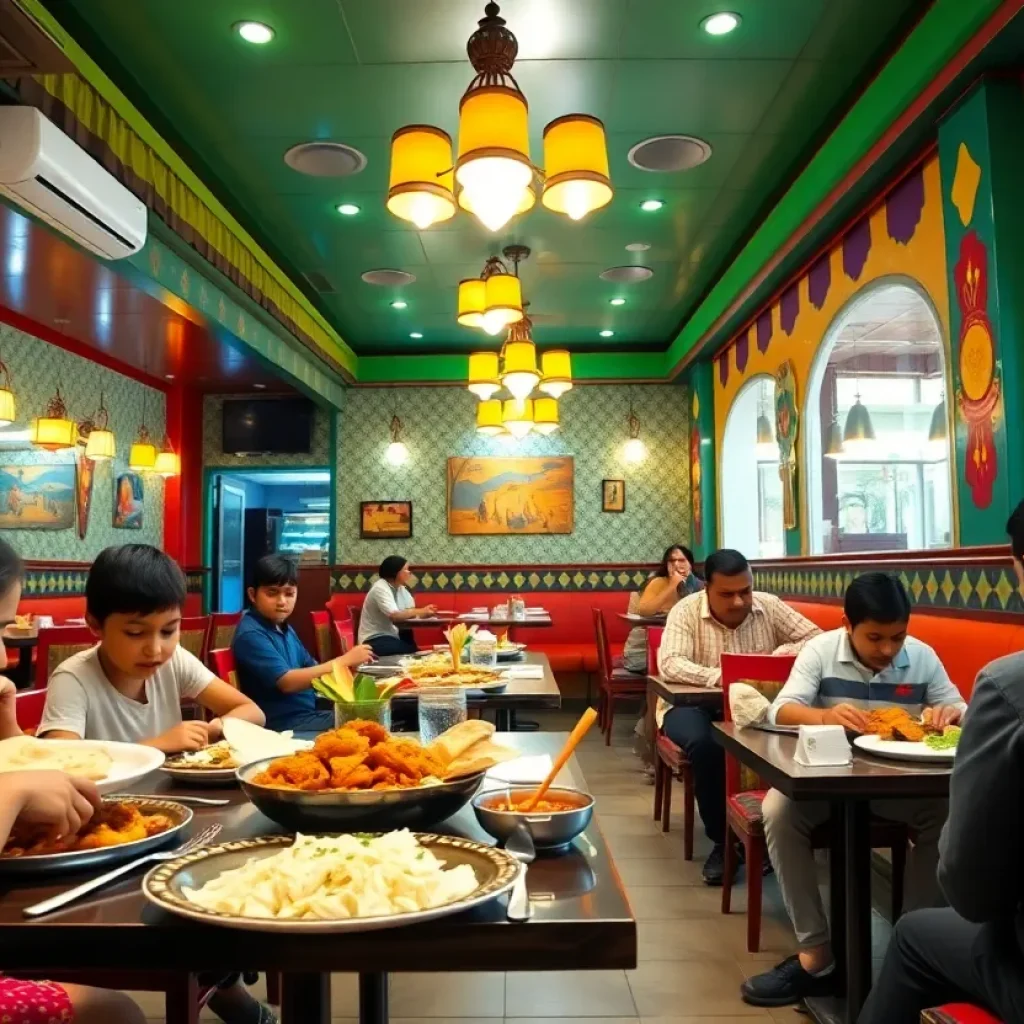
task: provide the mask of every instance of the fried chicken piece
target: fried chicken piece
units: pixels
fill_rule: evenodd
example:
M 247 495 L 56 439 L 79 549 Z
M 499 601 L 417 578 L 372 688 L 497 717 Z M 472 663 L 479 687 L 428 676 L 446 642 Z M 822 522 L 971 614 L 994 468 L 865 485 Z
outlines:
M 389 740 L 389 733 L 380 723 L 364 720 L 354 720 L 345 726 L 346 730 L 353 731 L 368 739 L 372 748 Z
M 429 775 L 438 775 L 444 770 L 438 758 L 414 741 L 393 739 L 387 743 L 372 748 L 367 758 L 367 764 L 373 768 L 384 767 L 389 769 L 396 775 L 403 774 L 417 781 Z
M 153 836 L 164 832 L 173 827 L 173 822 L 167 816 L 160 814 L 152 814 L 143 816 L 146 831 L 148 836 Z
M 345 758 L 358 754 L 365 754 L 370 748 L 370 739 L 349 727 L 323 733 L 316 738 L 311 752 L 324 762 L 328 762 L 336 758 Z
M 912 742 L 918 742 L 923 739 L 925 732 L 924 728 L 912 718 L 905 708 L 899 707 L 891 707 L 874 710 L 869 713 L 869 721 L 865 733 L 877 735 L 884 740 L 902 740 Z
M 366 758 L 366 752 L 358 752 L 344 757 L 333 757 L 329 759 L 330 773 L 329 788 L 336 789 L 342 789 L 349 788 L 348 779 L 356 768 L 361 766 Z
M 349 790 L 362 790 L 369 789 L 373 783 L 373 772 L 363 763 L 356 767 L 345 779 L 344 789 Z
M 922 742 L 925 735 L 925 731 L 923 727 L 908 717 L 905 721 L 901 721 L 893 726 L 893 730 L 895 738 L 910 742 Z
M 277 759 L 269 764 L 266 770 L 255 777 L 254 782 L 263 785 L 313 791 L 325 789 L 329 781 L 329 771 L 312 751 L 305 751 Z

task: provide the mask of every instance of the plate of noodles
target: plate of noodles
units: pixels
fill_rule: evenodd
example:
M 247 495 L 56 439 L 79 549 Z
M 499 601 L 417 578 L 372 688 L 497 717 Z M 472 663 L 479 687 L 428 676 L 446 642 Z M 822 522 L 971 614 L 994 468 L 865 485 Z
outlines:
M 504 851 L 465 838 L 401 831 L 331 835 L 266 836 L 204 847 L 151 870 L 143 880 L 143 893 L 150 902 L 173 914 L 201 922 L 247 930 L 308 934 L 370 931 L 425 922 L 479 906 L 510 890 L 523 867 Z
M 41 740 L 26 735 L 0 741 L 0 779 L 3 772 L 30 770 L 58 770 L 93 781 L 101 793 L 109 793 L 124 789 L 160 767 L 164 763 L 165 755 L 154 747 L 120 742 L 91 740 Z
M 143 855 L 180 838 L 194 816 L 190 809 L 173 800 L 113 795 L 104 798 L 101 808 L 76 835 L 57 838 L 35 827 L 16 825 L 0 855 L 0 873 L 45 874 L 60 870 L 93 868 Z

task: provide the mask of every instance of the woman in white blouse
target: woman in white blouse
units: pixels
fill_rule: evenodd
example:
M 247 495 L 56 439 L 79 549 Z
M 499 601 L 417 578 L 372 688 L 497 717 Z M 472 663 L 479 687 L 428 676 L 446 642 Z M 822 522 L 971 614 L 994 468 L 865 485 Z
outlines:
M 406 585 L 413 576 L 408 562 L 399 555 L 385 557 L 378 570 L 379 578 L 368 591 L 359 619 L 358 644 L 367 643 L 377 656 L 413 653 L 417 649 L 410 630 L 401 628 L 402 624 L 414 619 L 437 615 L 436 605 L 430 604 L 417 609 L 413 597 Z

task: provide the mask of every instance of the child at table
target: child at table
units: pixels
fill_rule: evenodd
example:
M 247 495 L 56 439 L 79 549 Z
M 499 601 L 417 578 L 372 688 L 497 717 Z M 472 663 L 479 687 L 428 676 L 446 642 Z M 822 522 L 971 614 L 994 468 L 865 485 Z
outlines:
M 902 583 L 893 575 L 875 571 L 858 576 L 845 591 L 843 626 L 810 640 L 799 655 L 788 680 L 769 711 L 771 720 L 781 725 L 834 724 L 858 733 L 867 728 L 869 710 L 900 706 L 913 716 L 923 715 L 941 727 L 959 722 L 967 706 L 931 647 L 907 635 L 911 604 Z M 820 897 L 810 832 L 829 818 L 829 804 L 792 800 L 771 789 L 763 801 L 762 811 L 767 848 L 801 950 L 772 969 L 748 979 L 740 988 L 744 1002 L 759 1006 L 778 1006 L 799 1002 L 806 997 L 831 994 L 835 975 L 827 922 Z M 872 802 L 871 811 L 879 817 L 911 826 L 915 839 L 908 865 L 908 908 L 941 905 L 936 876 L 938 839 L 949 808 L 947 800 L 885 800 Z

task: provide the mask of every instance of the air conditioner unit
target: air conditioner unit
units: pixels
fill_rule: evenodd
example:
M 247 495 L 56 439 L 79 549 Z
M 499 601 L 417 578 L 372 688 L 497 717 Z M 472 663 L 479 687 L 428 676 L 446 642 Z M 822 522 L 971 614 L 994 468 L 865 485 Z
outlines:
M 147 230 L 147 213 L 145 205 L 59 128 L 32 107 L 0 106 L 0 192 L 88 250 L 108 260 L 122 259 L 138 251 L 144 246 Z

